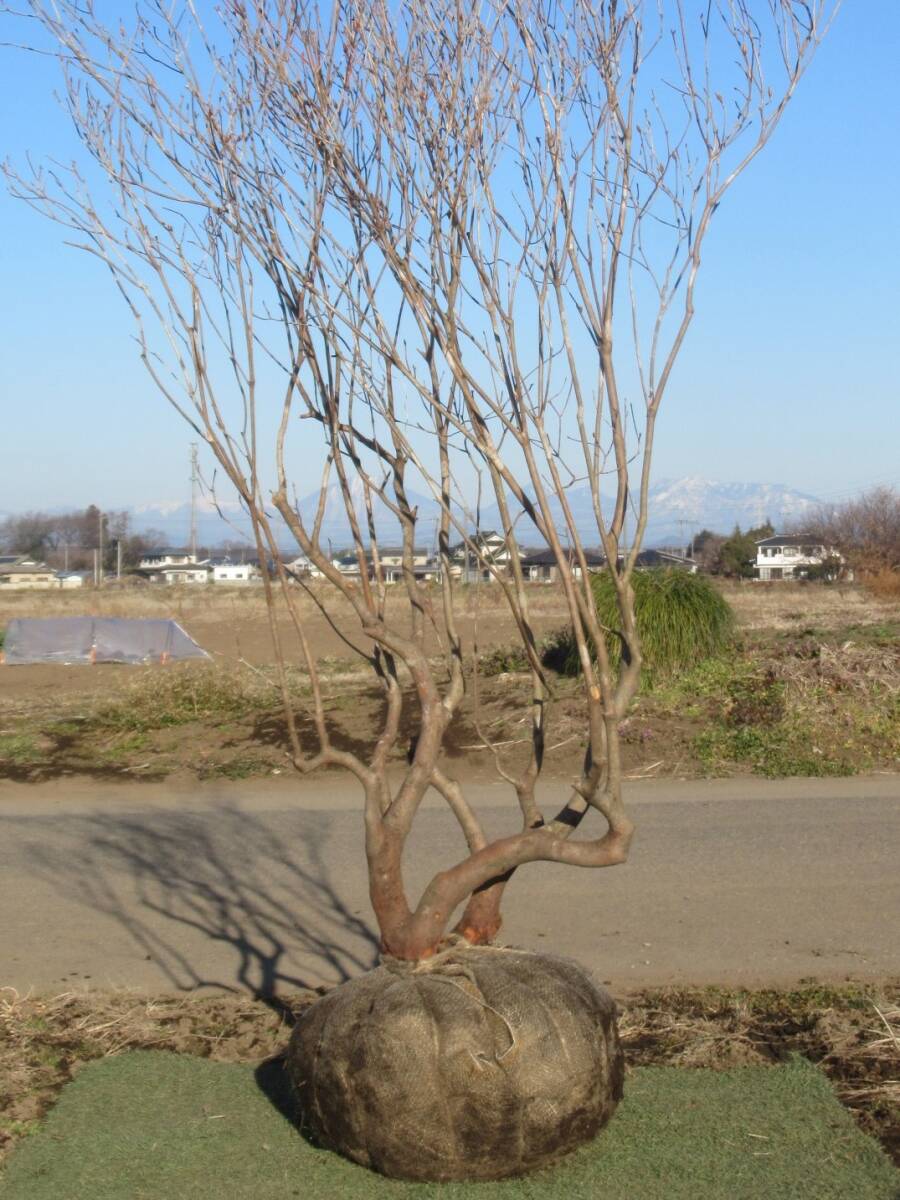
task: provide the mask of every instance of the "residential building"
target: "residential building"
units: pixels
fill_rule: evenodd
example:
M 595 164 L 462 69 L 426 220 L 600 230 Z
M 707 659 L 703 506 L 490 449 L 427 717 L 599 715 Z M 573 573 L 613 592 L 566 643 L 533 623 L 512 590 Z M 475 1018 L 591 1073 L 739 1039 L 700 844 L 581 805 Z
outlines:
M 696 561 L 682 552 L 666 549 L 647 549 L 639 552 L 635 564 L 637 569 L 670 568 L 678 568 L 693 574 L 698 572 L 698 565 Z
M 65 571 L 57 572 L 57 577 L 60 588 L 64 590 L 68 590 L 84 586 L 86 576 L 85 572 Z
M 808 534 L 782 535 L 768 537 L 757 542 L 756 575 L 758 579 L 771 581 L 803 578 L 808 575 L 810 568 L 821 565 L 828 558 L 840 558 L 837 551 L 822 544 L 820 540 Z
M 401 582 L 403 578 L 403 550 L 399 547 L 378 547 L 378 559 L 381 576 L 385 583 L 392 584 Z M 427 550 L 416 546 L 413 551 L 413 573 L 417 579 L 426 580 L 439 578 L 440 568 L 438 561 L 429 557 Z M 333 564 L 342 575 L 359 578 L 360 572 L 359 560 L 355 553 L 340 554 L 332 560 Z M 365 556 L 368 576 L 372 580 L 375 571 L 373 554 L 370 550 Z M 316 570 L 312 569 L 310 574 L 320 574 Z
M 233 563 L 228 559 L 214 559 L 209 561 L 210 581 L 215 584 L 226 584 L 245 585 L 255 581 L 259 578 L 258 569 L 251 563 Z
M 60 582 L 57 573 L 45 563 L 27 555 L 3 555 L 0 559 L 0 588 L 38 589 L 59 588 Z
M 140 563 L 138 570 L 152 582 L 170 585 L 195 584 L 210 582 L 211 571 L 209 559 L 200 559 L 188 549 L 173 547 L 162 547 L 146 553 Z
M 558 562 L 554 553 L 549 547 L 543 550 L 528 552 L 521 562 L 524 578 L 532 582 L 552 583 L 559 578 Z M 589 570 L 602 568 L 606 562 L 606 558 L 602 551 L 592 550 L 585 550 L 584 556 Z M 573 550 L 569 549 L 567 555 L 573 577 L 581 578 L 581 566 Z
M 291 576 L 303 578 L 309 577 L 314 578 L 322 578 L 322 572 L 311 561 L 305 554 L 301 553 L 289 559 L 284 559 L 284 565 Z
M 468 539 L 460 542 L 450 548 L 451 575 L 462 583 L 490 582 L 496 581 L 497 574 L 505 574 L 511 560 L 512 552 L 504 537 L 494 530 L 472 533 Z M 518 552 L 521 559 L 527 553 L 520 548 Z
M 198 556 L 187 549 L 172 547 L 161 547 L 147 552 L 141 560 L 139 567 L 141 571 L 155 572 L 165 568 L 189 566 L 198 562 Z
M 205 584 L 210 582 L 211 570 L 208 562 L 196 562 L 179 566 L 173 566 L 164 568 L 150 577 L 152 582 L 159 582 L 171 586 L 178 586 L 190 584 Z
M 665 567 L 676 567 L 692 573 L 697 573 L 697 563 L 680 552 L 654 549 L 640 551 L 636 560 L 636 569 L 641 570 Z M 559 573 L 555 555 L 548 547 L 543 550 L 529 553 L 522 561 L 522 566 L 526 579 L 533 582 L 553 582 L 558 579 Z M 602 569 L 606 565 L 607 559 L 602 549 L 585 549 L 584 555 L 589 571 Z M 581 568 L 573 550 L 569 549 L 568 554 L 574 578 L 580 578 Z

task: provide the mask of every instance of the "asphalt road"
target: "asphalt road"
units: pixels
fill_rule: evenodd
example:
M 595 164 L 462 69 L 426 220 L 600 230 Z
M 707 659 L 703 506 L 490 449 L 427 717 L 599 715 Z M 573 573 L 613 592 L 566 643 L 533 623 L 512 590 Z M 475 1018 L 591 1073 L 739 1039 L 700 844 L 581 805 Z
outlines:
M 0 784 L 0 985 L 42 992 L 115 986 L 155 992 L 205 987 L 262 990 L 333 983 L 371 966 L 378 953 L 362 865 L 362 825 L 357 790 L 344 782 L 281 779 L 178 790 L 160 786 L 59 781 L 45 786 Z M 819 980 L 876 979 L 900 974 L 900 778 L 880 777 L 833 780 L 655 782 L 631 785 L 628 795 L 638 830 L 630 864 L 598 872 L 536 863 L 521 870 L 508 890 L 503 937 L 508 943 L 574 955 L 619 991 L 665 983 L 790 984 L 811 976 Z M 456 825 L 436 800 L 422 810 L 410 851 L 407 879 L 413 895 L 434 870 L 461 855 L 463 847 Z M 470 788 L 491 833 L 515 828 L 516 814 L 502 786 Z

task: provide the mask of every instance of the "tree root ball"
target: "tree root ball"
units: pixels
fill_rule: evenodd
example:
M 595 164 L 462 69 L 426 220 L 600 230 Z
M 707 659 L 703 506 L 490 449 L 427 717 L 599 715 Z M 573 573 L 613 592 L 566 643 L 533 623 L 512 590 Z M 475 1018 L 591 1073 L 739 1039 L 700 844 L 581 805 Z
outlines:
M 548 1165 L 594 1137 L 608 1121 L 621 1097 L 624 1071 L 613 999 L 576 963 L 565 958 L 490 947 L 449 951 L 417 966 L 391 961 L 327 994 L 301 1015 L 288 1048 L 287 1069 L 299 1102 L 301 1124 L 319 1144 L 395 1179 L 432 1181 L 501 1179 Z

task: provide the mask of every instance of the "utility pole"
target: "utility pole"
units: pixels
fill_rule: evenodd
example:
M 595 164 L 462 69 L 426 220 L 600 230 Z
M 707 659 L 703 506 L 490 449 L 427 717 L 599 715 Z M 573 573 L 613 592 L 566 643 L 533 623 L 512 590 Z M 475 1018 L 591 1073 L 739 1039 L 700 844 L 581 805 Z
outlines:
M 93 575 L 95 587 L 99 586 L 99 554 L 97 549 L 93 549 Z
M 103 582 L 103 560 L 104 546 L 103 542 L 104 524 L 104 516 L 101 510 L 98 520 L 99 533 L 98 568 L 97 581 L 99 587 Z
M 198 443 L 191 443 L 191 515 L 190 538 L 190 549 L 192 560 L 196 563 L 197 553 L 197 500 L 199 480 L 198 457 Z
M 694 549 L 694 539 L 696 531 L 696 525 L 686 519 L 682 518 L 677 521 L 680 530 L 682 542 L 684 542 L 686 527 L 690 532 L 690 541 L 689 546 L 685 548 L 688 558 L 693 559 Z
M 117 569 L 116 576 L 119 581 L 122 575 L 122 543 L 121 539 L 117 539 Z

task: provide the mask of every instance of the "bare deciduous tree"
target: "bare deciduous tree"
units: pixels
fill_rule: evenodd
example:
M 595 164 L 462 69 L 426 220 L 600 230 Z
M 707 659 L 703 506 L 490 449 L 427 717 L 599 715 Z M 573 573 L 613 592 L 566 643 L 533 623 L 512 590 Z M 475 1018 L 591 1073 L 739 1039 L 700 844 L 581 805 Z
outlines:
M 83 163 L 8 174 L 17 193 L 73 230 L 76 242 L 105 262 L 134 316 L 142 359 L 161 391 L 202 438 L 251 517 L 259 558 L 276 564 L 265 583 L 293 762 L 302 774 L 328 764 L 346 768 L 361 784 L 372 900 L 386 952 L 419 961 L 435 953 L 458 909 L 457 934 L 477 944 L 497 934 L 503 888 L 513 872 L 535 859 L 598 868 L 624 862 L 633 833 L 623 802 L 618 727 L 638 688 L 642 664 L 631 582 L 648 515 L 648 490 L 657 416 L 694 313 L 698 274 L 709 226 L 728 188 L 768 142 L 824 33 L 834 6 L 824 0 L 703 0 L 450 3 L 446 0 L 348 0 L 330 9 L 307 0 L 225 0 L 215 16 L 147 0 L 128 25 L 105 25 L 91 5 L 32 0 L 30 9 L 64 68 L 65 100 L 85 152 Z M 530 667 L 530 753 L 514 765 L 493 745 L 497 769 L 519 798 L 521 827 L 491 841 L 441 753 L 445 734 L 478 670 L 466 658 L 457 625 L 459 583 L 450 554 L 460 541 L 500 588 Z M 329 730 L 314 650 L 278 549 L 276 512 L 325 581 L 350 604 L 384 700 L 383 726 L 368 755 L 338 748 Z M 539 659 L 518 548 L 525 529 L 552 549 L 582 668 L 588 748 L 568 801 L 547 816 L 540 787 L 549 686 Z M 443 797 L 464 833 L 469 853 L 439 873 L 415 901 L 404 886 L 401 856 L 417 812 L 430 789 Z M 589 488 L 596 532 L 618 593 L 620 655 L 612 663 L 592 599 L 585 537 L 569 500 L 573 483 Z M 440 505 L 438 591 L 421 582 L 413 561 L 420 521 L 410 492 L 424 487 Z M 355 577 L 337 569 L 322 535 L 326 501 L 336 492 L 344 507 L 359 568 Z M 319 445 L 319 510 L 310 518 L 297 507 L 290 465 L 296 442 Z M 310 678 L 310 712 L 297 714 L 285 673 L 279 604 L 287 611 Z M 387 508 L 402 535 L 402 606 L 389 605 L 377 514 Z M 490 502 L 498 512 L 509 563 L 501 566 L 477 536 L 479 511 Z M 411 711 L 416 732 L 400 777 L 388 765 Z M 575 836 L 588 813 L 603 822 L 594 836 Z M 304 724 L 316 731 L 318 750 L 303 753 Z
M 813 537 L 828 549 L 839 552 L 845 564 L 864 576 L 880 573 L 900 572 L 900 495 L 890 486 L 878 486 L 856 498 L 839 503 L 824 504 L 797 524 L 796 533 Z

